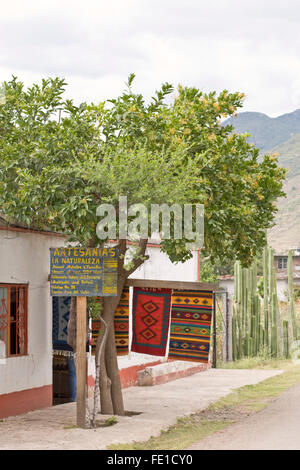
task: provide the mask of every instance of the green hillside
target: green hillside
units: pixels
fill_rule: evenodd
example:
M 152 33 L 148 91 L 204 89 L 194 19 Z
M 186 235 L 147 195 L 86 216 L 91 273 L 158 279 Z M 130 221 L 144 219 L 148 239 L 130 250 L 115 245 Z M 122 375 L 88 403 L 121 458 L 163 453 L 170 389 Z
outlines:
M 276 217 L 276 226 L 269 231 L 269 241 L 277 251 L 282 251 L 295 246 L 300 246 L 300 132 L 286 142 L 274 148 L 273 151 L 279 153 L 279 161 L 280 165 L 289 169 L 284 187 L 287 197 L 278 201 L 278 213 Z
M 241 113 L 235 118 L 228 119 L 225 123 L 233 125 L 236 133 L 243 133 L 247 132 L 251 134 L 249 141 L 254 143 L 263 153 L 275 152 L 279 153 L 279 164 L 289 170 L 287 176 L 284 188 L 287 196 L 278 201 L 278 212 L 276 218 L 276 225 L 269 231 L 268 236 L 269 241 L 278 253 L 286 251 L 290 248 L 296 246 L 300 247 L 300 108 L 292 113 L 286 114 L 275 118 L 271 118 L 266 115 L 261 113 L 249 112 Z
M 271 118 L 264 113 L 250 112 L 239 113 L 237 117 L 228 119 L 225 123 L 228 124 L 233 125 L 237 133 L 243 133 L 247 132 L 251 134 L 249 141 L 252 142 L 262 151 L 270 150 L 291 138 L 295 134 L 300 132 L 300 109 L 299 109 L 291 113 L 285 114 L 275 118 Z
M 285 142 L 273 148 L 272 152 L 279 152 L 279 161 L 281 165 L 289 169 L 287 176 L 287 179 L 291 179 L 300 173 L 300 130 L 299 133 L 295 135 Z

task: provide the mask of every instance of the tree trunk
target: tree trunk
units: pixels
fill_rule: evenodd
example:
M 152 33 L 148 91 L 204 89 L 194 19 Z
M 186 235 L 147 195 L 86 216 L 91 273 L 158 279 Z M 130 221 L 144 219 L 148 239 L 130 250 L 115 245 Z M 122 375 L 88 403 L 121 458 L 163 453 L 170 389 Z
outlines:
M 118 274 L 117 297 L 103 297 L 103 311 L 102 315 L 107 325 L 107 339 L 101 359 L 100 368 L 100 392 L 101 414 L 108 414 L 125 415 L 121 385 L 121 383 L 118 366 L 114 329 L 114 314 L 120 300 L 124 286 L 129 275 L 133 273 L 145 260 L 144 256 L 147 245 L 147 239 L 140 240 L 139 248 L 140 248 L 139 258 L 137 258 L 132 269 L 127 272 L 124 268 L 124 258 L 126 251 L 126 239 L 119 242 Z
M 124 403 L 122 394 L 121 381 L 119 372 L 118 367 L 117 355 L 115 343 L 115 337 L 114 328 L 110 328 L 108 335 L 108 339 L 106 351 L 106 362 L 107 372 L 109 377 L 111 381 L 111 397 L 113 405 L 114 414 L 121 416 L 125 415 Z
M 106 366 L 105 361 L 106 349 L 104 348 L 100 361 L 99 388 L 100 386 L 100 405 L 102 414 L 108 414 L 113 415 L 113 406 L 111 396 L 111 382 L 107 374 Z
M 100 364 L 101 358 L 107 339 L 107 327 L 106 323 L 100 315 L 100 320 L 104 329 L 104 335 L 98 335 L 95 354 L 95 376 L 94 399 L 94 406 L 93 411 L 92 426 L 96 428 L 97 418 L 98 407 L 100 392 Z
M 107 325 L 107 339 L 103 353 L 101 357 L 100 372 L 100 391 L 101 413 L 104 414 L 111 414 L 124 415 L 124 408 L 121 388 L 121 384 L 118 367 L 114 330 L 114 313 L 119 302 L 126 279 L 123 276 L 118 279 L 118 293 L 117 297 L 104 297 L 103 302 L 103 318 Z

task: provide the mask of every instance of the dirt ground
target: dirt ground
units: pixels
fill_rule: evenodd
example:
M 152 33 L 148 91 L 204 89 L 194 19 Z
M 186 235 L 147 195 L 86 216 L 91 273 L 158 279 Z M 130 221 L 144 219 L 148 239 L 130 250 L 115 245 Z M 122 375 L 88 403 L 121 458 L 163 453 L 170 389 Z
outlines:
M 246 417 L 244 416 L 242 420 L 237 416 L 238 422 L 229 427 L 224 431 L 220 431 L 211 436 L 203 439 L 199 444 L 194 445 L 189 449 L 198 450 L 300 450 L 300 384 L 297 384 L 274 400 L 268 407 L 259 412 Z M 235 419 L 229 414 L 224 419 Z
M 122 417 L 117 417 L 117 423 L 109 427 L 100 427 L 96 429 L 81 429 L 76 427 L 76 403 L 70 403 L 32 412 L 0 421 L 0 449 L 59 449 L 63 450 L 104 449 L 110 444 L 125 443 L 136 441 L 143 441 L 159 434 L 161 430 L 165 430 L 176 422 L 177 418 L 204 410 L 207 406 L 230 393 L 235 389 L 250 384 L 254 384 L 283 372 L 279 370 L 255 370 L 211 369 L 185 378 L 176 380 L 165 384 L 146 387 L 131 387 L 123 391 L 126 410 L 130 412 L 128 416 Z M 109 417 L 100 415 L 98 420 L 103 423 Z

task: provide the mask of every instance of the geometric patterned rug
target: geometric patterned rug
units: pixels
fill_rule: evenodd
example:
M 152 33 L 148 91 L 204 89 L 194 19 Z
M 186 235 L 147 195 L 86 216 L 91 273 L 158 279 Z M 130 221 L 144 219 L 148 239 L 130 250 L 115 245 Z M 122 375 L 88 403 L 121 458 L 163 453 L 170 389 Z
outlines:
M 134 287 L 133 296 L 133 334 L 131 350 L 138 353 L 159 356 L 165 356 L 167 344 L 167 338 L 168 336 L 170 317 L 171 297 L 172 289 L 160 289 L 150 288 L 146 289 Z
M 124 287 L 120 300 L 119 304 L 116 309 L 114 318 L 115 340 L 116 348 L 118 356 L 127 355 L 129 354 L 129 291 L 129 287 Z M 95 354 L 97 338 L 100 330 L 101 332 L 102 324 L 100 320 L 92 320 L 92 337 L 91 344 L 92 354 Z
M 115 340 L 117 352 L 117 356 L 128 355 L 129 353 L 129 287 L 124 287 L 119 304 L 115 312 L 114 322 L 115 334 Z
M 67 344 L 67 329 L 70 311 L 70 307 L 71 297 L 53 297 L 52 309 L 53 313 L 52 337 L 53 347 L 54 350 L 67 351 L 73 351 L 72 347 Z
M 101 331 L 102 324 L 100 320 L 96 320 L 92 319 L 92 328 L 91 345 L 91 349 L 92 355 L 95 355 L 96 348 L 96 344 L 99 332 Z
M 92 355 L 95 355 L 96 348 L 96 344 L 99 332 L 101 331 L 102 324 L 100 320 L 96 320 L 92 319 L 92 326 L 91 345 L 91 351 Z
M 210 291 L 174 291 L 172 296 L 171 319 L 169 350 L 169 358 L 186 361 L 200 362 L 207 363 L 209 354 L 210 344 L 210 337 L 212 313 L 213 293 Z

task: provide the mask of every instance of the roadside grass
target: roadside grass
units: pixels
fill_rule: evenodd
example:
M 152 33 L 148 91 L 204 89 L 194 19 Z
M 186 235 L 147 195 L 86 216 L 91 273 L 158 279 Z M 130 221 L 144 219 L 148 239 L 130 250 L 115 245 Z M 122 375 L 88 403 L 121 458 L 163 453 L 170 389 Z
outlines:
M 118 444 L 107 446 L 111 450 L 180 450 L 185 449 L 198 442 L 205 437 L 222 430 L 234 423 L 248 416 L 264 409 L 272 401 L 282 393 L 298 383 L 300 380 L 300 365 L 291 363 L 290 361 L 284 361 L 284 372 L 261 382 L 255 385 L 248 385 L 235 390 L 235 391 L 214 403 L 204 410 L 190 416 L 178 419 L 177 423 L 166 431 L 162 431 L 159 436 L 150 438 L 149 440 L 141 442 L 134 442 L 126 444 Z
M 279 369 L 284 370 L 293 364 L 291 359 L 282 359 L 274 358 L 274 359 L 262 356 L 258 356 L 256 357 L 249 357 L 243 358 L 239 360 L 230 362 L 222 362 L 218 363 L 217 368 L 220 369 Z
M 177 423 L 166 431 L 161 431 L 160 435 L 156 437 L 152 437 L 148 440 L 143 442 L 134 442 L 127 444 L 117 444 L 108 446 L 108 449 L 113 450 L 174 450 L 183 449 L 189 446 L 214 432 L 224 429 L 229 424 L 221 421 L 200 420 L 200 423 L 197 415 L 193 415 L 188 417 L 178 419 Z
M 285 365 L 285 370 L 283 373 L 263 381 L 255 385 L 247 385 L 236 390 L 227 396 L 222 398 L 208 407 L 209 410 L 215 410 L 235 407 L 239 407 L 239 409 L 252 410 L 257 408 L 262 409 L 266 407 L 269 403 L 271 401 L 285 391 L 300 381 L 300 365 L 291 363 Z

